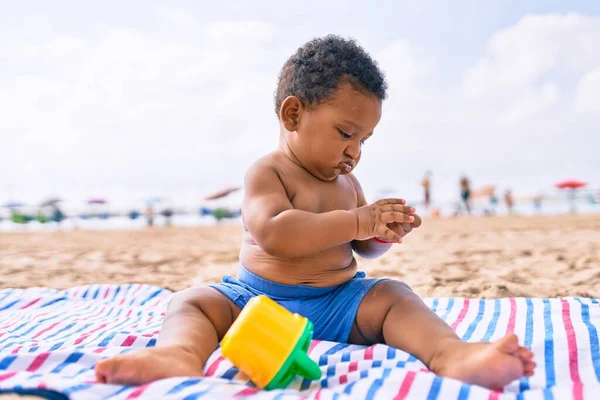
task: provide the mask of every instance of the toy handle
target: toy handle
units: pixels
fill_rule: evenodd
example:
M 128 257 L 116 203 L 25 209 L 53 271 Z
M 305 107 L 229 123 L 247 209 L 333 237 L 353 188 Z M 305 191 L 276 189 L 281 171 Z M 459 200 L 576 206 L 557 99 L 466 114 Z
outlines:
M 295 366 L 298 374 L 303 377 L 310 380 L 315 380 L 320 379 L 321 375 L 321 371 L 319 366 L 303 351 L 299 349 L 294 350 Z

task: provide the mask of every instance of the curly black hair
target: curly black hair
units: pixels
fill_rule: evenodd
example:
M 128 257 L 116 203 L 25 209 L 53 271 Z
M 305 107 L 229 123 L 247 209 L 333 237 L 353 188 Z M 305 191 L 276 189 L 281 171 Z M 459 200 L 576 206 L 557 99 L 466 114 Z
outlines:
M 314 107 L 330 96 L 338 87 L 340 83 L 347 82 L 356 90 L 372 94 L 382 101 L 386 98 L 387 84 L 383 73 L 368 53 L 353 39 L 345 39 L 336 35 L 328 35 L 322 38 L 316 38 L 308 42 L 297 50 L 285 63 L 280 73 L 275 94 L 275 111 L 277 115 L 285 98 L 289 96 L 296 96 L 305 102 L 308 107 Z

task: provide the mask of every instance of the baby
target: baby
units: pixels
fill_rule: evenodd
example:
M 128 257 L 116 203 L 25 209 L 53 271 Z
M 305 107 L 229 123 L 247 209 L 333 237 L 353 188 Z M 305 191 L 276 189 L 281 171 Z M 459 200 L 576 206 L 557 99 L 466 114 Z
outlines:
M 224 276 L 222 283 L 202 288 L 189 288 L 174 295 L 169 305 L 156 347 L 139 350 L 100 361 L 96 367 L 97 381 L 122 384 L 139 384 L 174 376 L 201 376 L 206 361 L 250 298 L 264 293 L 289 310 L 303 315 L 313 322 L 315 339 L 367 345 L 383 343 L 413 354 L 436 374 L 495 389 L 523 376 L 532 376 L 535 367 L 531 352 L 518 344 L 518 338 L 512 333 L 494 343 L 465 343 L 402 282 L 390 279 L 369 279 L 358 269 L 354 253 L 366 258 L 374 258 L 383 254 L 422 222 L 405 200 L 390 198 L 368 204 L 358 181 L 352 172 L 359 162 L 363 145 L 372 136 L 382 114 L 382 102 L 386 96 L 386 82 L 376 63 L 356 42 L 335 36 L 327 36 L 307 43 L 288 59 L 281 72 L 275 96 L 275 108 L 280 124 L 279 148 L 255 162 L 247 171 L 242 213 L 244 231 L 238 277 Z

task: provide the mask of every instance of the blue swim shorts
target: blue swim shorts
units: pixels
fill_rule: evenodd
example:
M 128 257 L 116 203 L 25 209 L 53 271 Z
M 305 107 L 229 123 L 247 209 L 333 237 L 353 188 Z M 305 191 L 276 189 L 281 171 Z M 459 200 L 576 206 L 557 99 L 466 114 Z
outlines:
M 223 294 L 239 307 L 243 308 L 251 298 L 260 295 L 265 295 L 278 303 L 291 312 L 299 314 L 309 319 L 314 325 L 314 339 L 347 343 L 356 317 L 359 306 L 367 292 L 383 279 L 367 279 L 365 272 L 359 272 L 350 280 L 340 285 L 328 287 L 315 287 L 300 285 L 290 285 L 273 282 L 263 278 L 240 266 L 237 279 L 227 274 L 219 284 L 209 285 Z

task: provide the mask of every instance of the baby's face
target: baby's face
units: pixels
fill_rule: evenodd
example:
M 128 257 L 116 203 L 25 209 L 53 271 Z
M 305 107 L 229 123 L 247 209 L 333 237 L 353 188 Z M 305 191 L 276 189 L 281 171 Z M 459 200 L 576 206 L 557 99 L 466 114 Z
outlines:
M 352 171 L 360 161 L 362 145 L 372 134 L 381 117 L 381 102 L 374 95 L 364 94 L 355 90 L 348 84 L 343 84 L 336 91 L 332 97 L 312 110 L 304 110 L 300 116 L 294 152 L 304 167 L 313 175 L 319 179 L 326 181 L 331 181 L 341 174 L 346 174 Z

